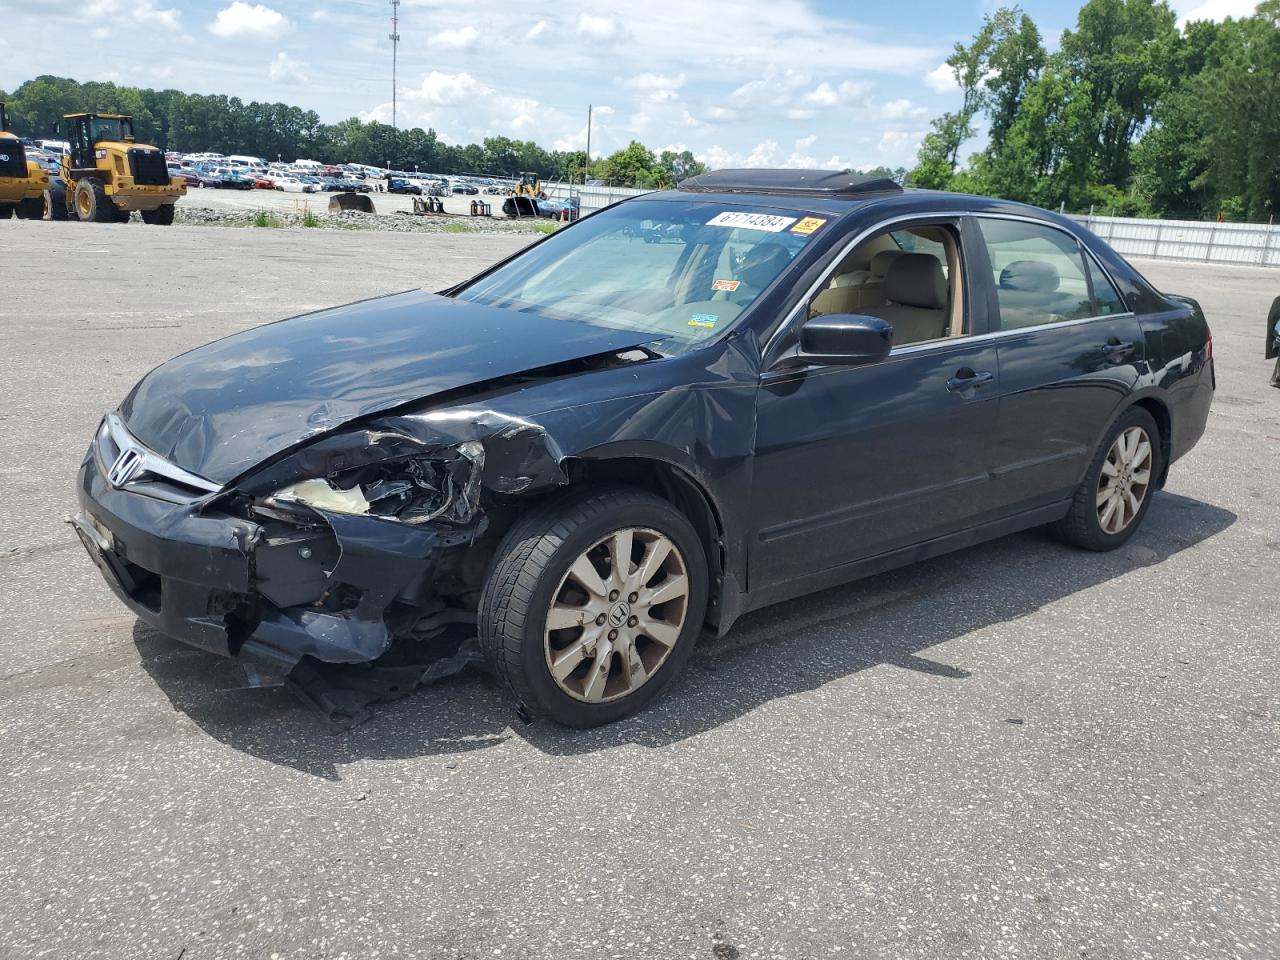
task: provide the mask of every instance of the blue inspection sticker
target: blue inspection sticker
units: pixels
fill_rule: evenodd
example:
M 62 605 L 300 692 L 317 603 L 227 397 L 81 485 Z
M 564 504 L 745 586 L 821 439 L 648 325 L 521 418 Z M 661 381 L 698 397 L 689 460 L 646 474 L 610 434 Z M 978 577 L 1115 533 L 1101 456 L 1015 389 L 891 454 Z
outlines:
M 688 322 L 689 326 L 708 328 L 713 328 L 718 320 L 718 316 L 713 314 L 700 313 L 698 314 L 693 314 Z

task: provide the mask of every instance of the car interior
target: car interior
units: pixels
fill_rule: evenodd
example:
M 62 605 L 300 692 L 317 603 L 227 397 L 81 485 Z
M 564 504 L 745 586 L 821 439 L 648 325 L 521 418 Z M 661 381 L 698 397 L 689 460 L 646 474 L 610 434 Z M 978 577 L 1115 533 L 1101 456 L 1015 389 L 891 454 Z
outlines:
M 882 232 L 859 244 L 835 269 L 824 288 L 811 299 L 809 317 L 833 314 L 854 314 L 882 318 L 894 327 L 894 347 L 958 336 L 966 332 L 958 244 L 952 228 L 942 225 L 922 225 Z

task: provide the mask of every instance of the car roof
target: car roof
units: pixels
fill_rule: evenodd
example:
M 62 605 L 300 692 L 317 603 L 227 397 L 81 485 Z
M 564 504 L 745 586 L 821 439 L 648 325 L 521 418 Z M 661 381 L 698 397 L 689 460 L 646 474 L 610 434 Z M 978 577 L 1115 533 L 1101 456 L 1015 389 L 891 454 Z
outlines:
M 716 203 L 764 207 L 795 213 L 816 213 L 838 218 L 861 213 L 873 208 L 886 214 L 907 214 L 1002 213 L 1041 220 L 1079 232 L 1079 225 L 1056 213 L 1027 204 L 996 198 L 904 187 L 880 177 L 858 177 L 834 171 L 803 171 L 762 169 L 755 171 L 722 171 L 729 176 L 722 178 L 709 174 L 683 181 L 674 189 L 633 198 L 681 202 Z M 818 174 L 831 178 L 831 189 L 824 190 L 814 184 Z

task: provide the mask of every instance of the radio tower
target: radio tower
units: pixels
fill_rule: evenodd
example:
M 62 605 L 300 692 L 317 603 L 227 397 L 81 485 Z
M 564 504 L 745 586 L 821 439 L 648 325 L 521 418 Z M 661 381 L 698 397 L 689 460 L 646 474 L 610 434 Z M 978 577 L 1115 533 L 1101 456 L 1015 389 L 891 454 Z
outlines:
M 392 32 L 388 35 L 393 45 L 393 99 L 392 126 L 396 129 L 397 97 L 397 55 L 400 38 L 398 31 L 398 10 L 401 0 L 389 0 L 393 12 L 391 20 L 392 26 Z

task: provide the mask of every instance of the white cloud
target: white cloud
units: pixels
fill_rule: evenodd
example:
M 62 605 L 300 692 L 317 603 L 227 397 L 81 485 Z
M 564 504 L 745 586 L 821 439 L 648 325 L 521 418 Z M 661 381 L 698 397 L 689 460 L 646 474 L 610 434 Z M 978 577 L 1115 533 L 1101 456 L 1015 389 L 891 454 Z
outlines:
M 141 0 L 137 3 L 130 3 L 126 0 L 92 0 L 83 9 L 84 16 L 90 20 L 103 20 L 123 25 L 129 23 L 177 31 L 181 29 L 180 20 L 180 11 L 176 9 L 159 9 L 149 0 Z
M 1258 0 L 1203 0 L 1193 6 L 1186 2 L 1172 4 L 1180 13 L 1178 23 L 1179 27 L 1189 22 L 1205 20 L 1222 21 L 1228 17 L 1245 18 L 1253 15 Z M 1181 14 L 1182 8 L 1192 6 L 1185 14 Z
M 924 76 L 924 83 L 936 93 L 943 94 L 951 93 L 959 89 L 955 79 L 953 70 L 948 64 L 942 63 Z
M 686 82 L 686 75 L 682 73 L 671 75 L 656 73 L 641 73 L 621 81 L 621 86 L 644 95 L 649 99 L 660 101 L 670 101 L 678 99 L 678 91 Z
M 525 39 L 530 41 L 537 40 L 547 34 L 550 26 L 546 20 L 540 20 L 529 28 L 525 35 Z
M 877 163 L 890 167 L 909 165 L 914 159 L 925 131 L 908 132 L 904 131 L 884 131 L 877 146 Z
M 315 22 L 325 22 L 332 19 L 331 13 L 326 9 L 322 7 L 316 9 L 309 15 L 309 19 Z
M 910 99 L 902 98 L 885 103 L 880 107 L 879 114 L 881 119 L 890 120 L 921 116 L 927 113 L 926 108 L 914 105 Z
M 375 122 L 386 124 L 390 124 L 392 117 L 392 105 L 389 101 L 377 105 L 369 111 L 362 111 L 357 114 L 358 118 L 364 123 Z M 426 114 L 419 121 L 425 126 L 429 125 L 429 118 Z
M 429 41 L 431 45 L 443 49 L 468 50 L 474 47 L 479 39 L 479 32 L 474 26 L 465 26 L 460 28 L 442 31 L 432 34 Z
M 621 36 L 623 32 L 621 25 L 615 18 L 595 15 L 583 12 L 579 16 L 577 22 L 577 33 L 590 39 L 606 41 L 615 39 Z
M 289 85 L 300 85 L 306 83 L 305 65 L 282 51 L 275 56 L 268 69 L 268 77 L 272 82 Z
M 491 91 L 466 72 L 452 73 L 433 71 L 423 76 L 420 87 L 405 91 L 405 96 L 410 99 L 421 100 L 435 105 L 448 106 L 459 104 L 480 94 L 487 94 Z
M 794 145 L 796 152 L 807 149 L 815 144 L 818 138 L 816 134 L 811 134 L 797 139 Z
M 219 11 L 214 20 L 208 27 L 210 32 L 223 38 L 244 38 L 261 40 L 272 39 L 287 31 L 290 25 L 288 19 L 276 10 L 261 4 L 251 5 L 240 0 L 235 0 L 231 5 Z

